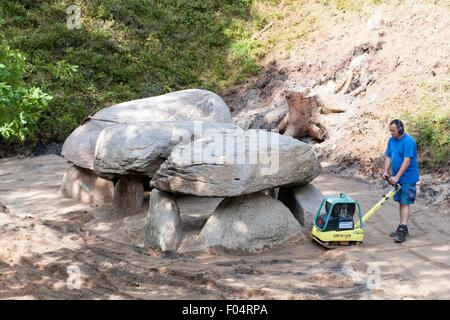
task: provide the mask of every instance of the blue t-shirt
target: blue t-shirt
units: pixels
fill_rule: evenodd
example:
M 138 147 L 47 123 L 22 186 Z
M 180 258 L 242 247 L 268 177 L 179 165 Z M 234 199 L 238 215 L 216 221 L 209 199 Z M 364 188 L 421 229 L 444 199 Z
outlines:
M 415 140 L 409 135 L 405 133 L 399 140 L 393 137 L 389 139 L 385 155 L 391 158 L 391 166 L 393 175 L 396 175 L 400 168 L 403 162 L 405 157 L 411 158 L 411 162 L 406 170 L 400 178 L 398 182 L 401 184 L 408 183 L 415 183 L 419 181 L 419 172 L 417 158 L 417 145 Z

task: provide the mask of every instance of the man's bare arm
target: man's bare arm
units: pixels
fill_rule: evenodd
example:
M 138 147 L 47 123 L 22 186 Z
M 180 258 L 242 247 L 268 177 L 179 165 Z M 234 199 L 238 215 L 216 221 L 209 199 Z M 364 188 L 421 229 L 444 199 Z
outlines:
M 384 168 L 383 177 L 389 177 L 389 172 L 391 165 L 391 161 L 390 157 L 385 156 Z

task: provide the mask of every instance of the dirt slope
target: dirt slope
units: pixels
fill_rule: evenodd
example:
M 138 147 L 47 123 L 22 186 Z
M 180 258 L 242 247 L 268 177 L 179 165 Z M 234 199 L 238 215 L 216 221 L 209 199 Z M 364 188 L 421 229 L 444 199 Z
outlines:
M 243 86 L 232 88 L 225 96 L 225 100 L 232 110 L 233 120 L 245 128 L 273 128 L 288 110 L 283 91 L 307 87 L 318 93 L 324 94 L 330 105 L 341 107 L 346 112 L 321 115 L 331 131 L 330 139 L 313 147 L 322 160 L 328 162 L 330 171 L 349 176 L 357 175 L 370 179 L 377 178 L 382 167 L 383 155 L 389 135 L 388 124 L 390 120 L 412 114 L 424 108 L 433 108 L 443 113 L 450 111 L 450 3 L 446 1 L 409 1 L 386 1 L 379 5 L 364 5 L 361 10 L 337 12 L 322 4 L 307 2 L 301 9 L 313 21 L 318 21 L 318 27 L 305 39 L 294 41 L 290 51 L 275 46 L 265 60 L 266 66 L 262 72 Z M 341 92 L 334 94 L 333 89 L 348 75 L 351 65 L 362 58 L 366 61 L 365 72 L 372 81 L 365 91 L 355 97 Z M 432 201 L 450 200 L 448 189 L 450 181 L 450 171 L 424 176 L 423 182 L 427 184 L 423 189 L 431 189 Z M 299 12 L 291 12 L 283 23 L 294 24 L 300 15 Z M 261 36 L 270 36 L 267 32 Z M 408 133 L 408 122 L 405 129 Z M 425 192 L 418 196 L 426 196 Z

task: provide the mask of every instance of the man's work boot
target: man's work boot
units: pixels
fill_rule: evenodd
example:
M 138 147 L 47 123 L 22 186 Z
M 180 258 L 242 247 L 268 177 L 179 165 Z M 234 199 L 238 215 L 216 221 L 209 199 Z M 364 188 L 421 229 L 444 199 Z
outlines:
M 400 224 L 397 229 L 396 230 L 396 231 L 390 233 L 389 236 L 392 237 L 396 237 L 398 234 L 400 228 L 401 228 Z M 409 232 L 407 226 L 405 228 L 406 232 L 406 236 L 409 236 Z
M 394 237 L 394 241 L 397 243 L 398 243 L 402 242 L 406 240 L 407 232 L 407 228 L 400 226 L 402 227 L 399 227 L 397 235 Z

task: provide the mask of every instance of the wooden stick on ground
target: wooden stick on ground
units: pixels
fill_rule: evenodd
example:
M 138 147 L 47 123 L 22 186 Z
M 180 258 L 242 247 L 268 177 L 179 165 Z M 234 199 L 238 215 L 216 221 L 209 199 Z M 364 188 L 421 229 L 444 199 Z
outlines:
M 335 88 L 334 93 L 337 93 L 341 91 L 342 90 L 346 94 L 351 84 L 353 79 L 356 74 L 356 68 L 354 67 L 352 67 L 348 76 Z
M 252 37 L 252 40 L 254 40 L 258 38 L 259 38 L 260 35 L 270 28 L 273 24 L 273 22 L 270 22 L 267 26 L 263 28 L 260 32 Z

